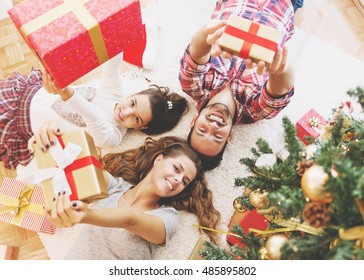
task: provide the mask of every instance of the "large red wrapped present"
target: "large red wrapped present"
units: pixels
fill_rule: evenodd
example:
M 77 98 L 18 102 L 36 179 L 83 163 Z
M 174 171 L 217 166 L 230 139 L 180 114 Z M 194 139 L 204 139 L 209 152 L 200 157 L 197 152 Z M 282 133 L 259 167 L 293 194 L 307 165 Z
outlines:
M 0 188 L 0 221 L 18 226 L 22 228 L 38 232 L 54 234 L 55 227 L 47 219 L 44 213 L 44 207 L 51 207 L 54 195 L 52 189 L 39 185 L 35 185 L 14 179 L 5 177 Z
M 229 230 L 231 233 L 231 231 L 235 225 L 240 225 L 240 227 L 244 230 L 245 234 L 249 234 L 249 230 L 250 228 L 264 231 L 265 230 L 267 229 L 268 225 L 268 219 L 261 215 L 254 209 L 255 210 L 249 210 L 244 212 L 240 212 L 236 211 L 233 215 L 228 226 L 229 226 Z M 226 240 L 230 245 L 246 246 L 242 239 L 233 235 L 227 235 Z
M 324 131 L 327 122 L 316 110 L 312 109 L 310 109 L 304 116 L 300 118 L 298 122 L 296 123 L 297 137 L 302 140 L 302 141 L 305 145 L 309 145 L 311 143 L 307 140 L 312 137 L 315 139 L 318 139 Z
M 52 188 L 55 194 L 66 192 L 70 197 L 71 200 L 81 200 L 89 202 L 104 198 L 108 196 L 108 191 L 106 181 L 104 177 L 102 166 L 92 137 L 86 131 L 81 130 L 65 134 L 57 138 L 57 143 L 53 146 L 45 153 L 41 151 L 38 145 L 34 145 L 36 164 L 38 169 L 34 176 L 34 181 L 39 182 L 46 187 Z
M 222 35 L 219 41 L 219 44 L 222 49 L 243 58 L 251 58 L 255 61 L 264 61 L 269 64 L 273 62 L 273 59 L 276 52 L 282 39 L 282 33 L 281 31 L 265 25 L 259 24 L 241 17 L 234 15 L 230 16 L 230 17 Z
M 120 53 L 130 45 L 143 37 L 143 30 L 139 0 L 116 0 L 112 1 L 106 0 L 25 0 L 11 8 L 8 12 L 15 25 L 25 40 L 42 62 L 45 68 L 52 76 L 59 87 L 63 88 L 97 67 L 109 59 Z

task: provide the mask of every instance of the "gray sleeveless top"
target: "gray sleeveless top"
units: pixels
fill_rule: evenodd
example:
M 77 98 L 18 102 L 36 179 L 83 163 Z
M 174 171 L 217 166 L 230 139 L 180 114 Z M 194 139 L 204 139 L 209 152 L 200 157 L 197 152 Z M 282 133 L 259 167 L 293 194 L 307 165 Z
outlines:
M 140 237 L 120 228 L 108 228 L 85 224 L 81 224 L 82 228 L 78 236 L 65 257 L 67 259 L 92 260 L 105 260 L 122 259 L 133 260 L 143 260 L 152 259 L 153 250 L 160 245 L 153 244 Z M 115 179 L 109 173 L 109 197 L 96 202 L 91 206 L 94 208 L 114 208 L 118 207 L 118 202 L 120 198 L 132 185 L 120 178 Z M 150 215 L 158 216 L 164 223 L 166 231 L 166 243 L 175 234 L 178 224 L 178 213 L 174 208 L 161 206 L 163 207 L 145 212 Z

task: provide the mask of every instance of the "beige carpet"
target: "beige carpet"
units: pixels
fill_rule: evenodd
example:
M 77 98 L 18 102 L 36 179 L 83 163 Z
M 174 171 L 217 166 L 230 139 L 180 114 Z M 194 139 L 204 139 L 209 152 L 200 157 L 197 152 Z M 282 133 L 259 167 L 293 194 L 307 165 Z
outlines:
M 239 159 L 250 155 L 250 148 L 254 146 L 256 140 L 260 137 L 266 138 L 271 143 L 273 150 L 277 152 L 283 148 L 281 118 L 285 115 L 289 116 L 295 123 L 309 108 L 314 108 L 326 118 L 330 117 L 332 108 L 337 107 L 341 101 L 347 98 L 345 92 L 349 89 L 360 85 L 364 86 L 364 65 L 359 61 L 322 42 L 316 37 L 308 35 L 297 29 L 296 33 L 290 43 L 290 59 L 295 63 L 296 71 L 296 79 L 295 94 L 290 105 L 275 119 L 262 121 L 252 125 L 236 126 L 232 144 L 227 149 L 221 167 L 207 173 L 209 185 L 214 195 L 214 203 L 221 212 L 222 216 L 221 229 L 226 230 L 230 218 L 233 212 L 233 200 L 242 193 L 242 189 L 234 190 L 234 178 L 248 175 L 243 166 L 239 164 Z M 152 2 L 143 12 L 144 21 L 159 21 L 161 28 L 161 38 L 162 42 L 158 58 L 158 66 L 152 71 L 145 71 L 139 72 L 158 84 L 168 86 L 172 89 L 182 94 L 177 77 L 180 58 L 194 31 L 209 19 L 210 13 L 214 6 L 215 1 L 209 0 L 162 0 Z M 156 252 L 154 259 L 166 259 L 179 260 L 188 259 L 200 235 L 198 231 L 192 224 L 196 223 L 195 217 L 186 213 L 181 213 L 178 232 L 168 245 Z M 58 229 L 55 235 L 40 234 L 42 241 L 51 259 L 62 259 L 73 240 L 78 233 L 79 225 L 71 229 Z M 121 151 L 142 144 L 144 138 L 143 134 L 134 131 L 128 132 L 122 145 L 112 150 Z M 191 106 L 191 110 L 174 130 L 164 135 L 174 135 L 184 137 L 188 134 L 190 120 L 197 111 Z M 225 236 L 221 235 L 221 245 L 225 245 Z

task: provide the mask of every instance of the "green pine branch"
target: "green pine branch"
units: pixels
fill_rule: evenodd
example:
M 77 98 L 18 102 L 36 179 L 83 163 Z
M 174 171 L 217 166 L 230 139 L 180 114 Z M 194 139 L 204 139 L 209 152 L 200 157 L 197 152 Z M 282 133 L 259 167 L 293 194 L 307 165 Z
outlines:
M 329 215 L 329 223 L 325 226 L 323 235 L 314 235 L 298 231 L 289 232 L 290 241 L 281 249 L 282 259 L 297 259 L 320 260 L 324 259 L 343 260 L 364 260 L 364 250 L 358 240 L 344 240 L 340 238 L 339 230 L 349 230 L 354 227 L 364 227 L 364 218 L 357 204 L 358 199 L 364 202 L 364 126 L 363 121 L 342 113 L 334 124 L 326 127 L 326 131 L 324 137 L 315 142 L 316 152 L 312 159 L 315 165 L 323 166 L 328 178 L 322 190 L 330 193 L 332 201 L 328 203 L 330 211 L 324 215 Z M 290 154 L 285 160 L 277 159 L 277 163 L 270 167 L 256 167 L 256 161 L 261 155 L 273 153 L 267 141 L 258 138 L 256 146 L 251 149 L 253 156 L 240 159 L 240 164 L 244 165 L 250 172 L 249 176 L 235 178 L 235 187 L 243 187 L 268 192 L 267 199 L 269 207 L 274 206 L 279 210 L 280 218 L 303 222 L 302 211 L 308 200 L 306 198 L 301 188 L 301 178 L 296 169 L 298 163 L 305 159 L 305 151 L 301 139 L 297 139 L 295 125 L 285 116 L 282 120 L 285 136 L 285 147 Z M 210 250 L 209 259 L 219 259 L 219 257 L 228 257 L 246 259 L 261 259 L 260 251 L 265 245 L 267 235 L 261 235 L 247 234 L 238 226 L 232 229 L 238 234 L 246 245 L 246 247 L 232 246 L 230 251 L 220 256 L 220 248 L 215 248 L 216 252 Z M 357 98 L 360 105 L 364 108 L 364 90 L 360 86 L 355 89 L 348 91 L 348 95 Z M 276 223 L 270 222 L 267 230 L 273 230 L 281 227 Z

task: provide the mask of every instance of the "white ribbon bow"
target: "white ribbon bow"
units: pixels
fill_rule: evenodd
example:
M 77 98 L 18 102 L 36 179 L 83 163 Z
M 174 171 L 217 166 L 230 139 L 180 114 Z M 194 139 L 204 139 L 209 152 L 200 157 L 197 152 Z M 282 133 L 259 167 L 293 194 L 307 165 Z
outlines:
M 67 180 L 66 175 L 64 169 L 68 166 L 73 163 L 78 156 L 82 150 L 82 147 L 70 142 L 69 141 L 63 150 L 58 140 L 57 140 L 54 146 L 50 147 L 49 151 L 52 157 L 57 163 L 57 167 L 53 167 L 40 169 L 37 169 L 31 177 L 25 178 L 20 178 L 24 181 L 34 184 L 38 184 L 44 181 L 52 178 L 52 185 L 54 193 L 55 194 L 61 193 L 65 192 L 65 194 L 70 195 L 72 194 L 71 188 Z

